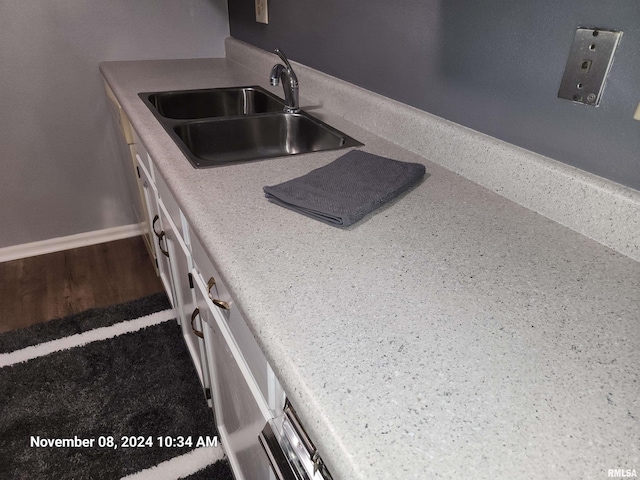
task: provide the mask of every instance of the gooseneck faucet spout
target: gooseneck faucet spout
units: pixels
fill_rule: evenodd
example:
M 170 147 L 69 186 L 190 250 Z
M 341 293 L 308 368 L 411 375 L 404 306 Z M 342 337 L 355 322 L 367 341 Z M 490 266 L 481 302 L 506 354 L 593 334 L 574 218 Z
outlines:
M 282 81 L 285 99 L 285 111 L 291 113 L 296 113 L 300 111 L 299 102 L 299 86 L 297 77 L 284 53 L 280 49 L 276 48 L 274 52 L 278 55 L 284 64 L 277 64 L 272 67 L 270 78 L 270 84 L 273 86 L 278 86 Z

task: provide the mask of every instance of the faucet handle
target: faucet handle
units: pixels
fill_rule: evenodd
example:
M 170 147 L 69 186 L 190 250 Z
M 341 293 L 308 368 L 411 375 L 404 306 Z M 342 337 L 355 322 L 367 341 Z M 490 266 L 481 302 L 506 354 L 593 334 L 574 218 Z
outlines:
M 283 62 L 287 68 L 287 69 L 291 71 L 293 70 L 287 58 L 284 53 L 279 48 L 275 48 L 274 52 L 278 55 Z
M 280 58 L 284 64 L 277 64 L 272 67 L 270 78 L 270 84 L 273 86 L 277 86 L 280 82 L 283 74 L 287 82 L 282 81 L 285 97 L 285 112 L 294 113 L 300 112 L 298 90 L 299 92 L 299 86 L 297 77 L 284 53 L 277 47 L 274 51 Z

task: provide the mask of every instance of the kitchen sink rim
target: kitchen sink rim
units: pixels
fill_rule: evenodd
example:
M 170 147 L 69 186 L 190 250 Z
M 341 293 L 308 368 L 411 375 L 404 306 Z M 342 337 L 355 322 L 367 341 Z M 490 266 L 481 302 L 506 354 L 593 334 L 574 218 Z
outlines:
M 285 112 L 284 107 L 285 103 L 283 99 L 262 87 L 258 85 L 249 85 L 247 86 L 233 86 L 213 88 L 159 91 L 153 92 L 139 92 L 138 96 L 157 119 L 162 127 L 193 167 L 197 169 L 221 167 L 266 160 L 276 158 L 282 158 L 326 151 L 345 149 L 364 146 L 363 143 L 303 110 L 295 113 Z M 340 146 L 302 152 L 279 154 L 267 154 L 263 156 L 236 160 L 230 160 L 217 162 L 198 157 L 185 143 L 176 130 L 191 124 L 202 123 L 220 123 L 254 117 L 277 116 L 283 115 L 296 115 L 306 118 L 317 125 L 327 130 L 333 135 L 344 140 Z M 274 112 L 264 112 L 207 117 L 184 119 L 186 118 L 177 119 L 163 116 L 147 98 L 151 95 L 165 93 L 179 93 L 218 90 L 240 90 L 242 89 L 254 89 L 266 94 L 283 105 L 283 110 Z

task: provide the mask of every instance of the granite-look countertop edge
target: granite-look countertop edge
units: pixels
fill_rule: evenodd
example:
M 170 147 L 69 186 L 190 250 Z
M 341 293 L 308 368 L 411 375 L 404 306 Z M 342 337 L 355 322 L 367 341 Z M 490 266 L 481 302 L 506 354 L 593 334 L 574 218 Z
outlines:
M 110 62 L 100 67 L 227 285 L 336 478 L 525 478 L 600 478 L 601 470 L 613 465 L 638 465 L 632 449 L 638 429 L 637 392 L 627 387 L 638 381 L 639 264 L 387 141 L 321 108 L 311 111 L 365 143 L 365 150 L 399 159 L 424 163 L 431 176 L 402 198 L 347 230 L 332 228 L 265 202 L 260 187 L 281 182 L 331 161 L 345 152 L 329 152 L 208 170 L 194 170 L 137 97 L 138 91 L 261 83 L 266 80 L 223 59 L 179 62 Z

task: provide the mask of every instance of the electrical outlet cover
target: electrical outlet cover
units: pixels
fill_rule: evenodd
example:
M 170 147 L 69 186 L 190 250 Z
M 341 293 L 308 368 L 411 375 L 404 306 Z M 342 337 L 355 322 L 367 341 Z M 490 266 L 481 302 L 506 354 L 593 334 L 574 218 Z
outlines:
M 606 79 L 612 64 L 615 51 L 623 32 L 598 29 L 578 28 L 573 41 L 558 94 L 558 98 L 567 99 L 579 103 L 595 106 L 599 105 Z
M 256 22 L 266 24 L 268 24 L 268 11 L 267 0 L 255 0 L 255 6 Z

